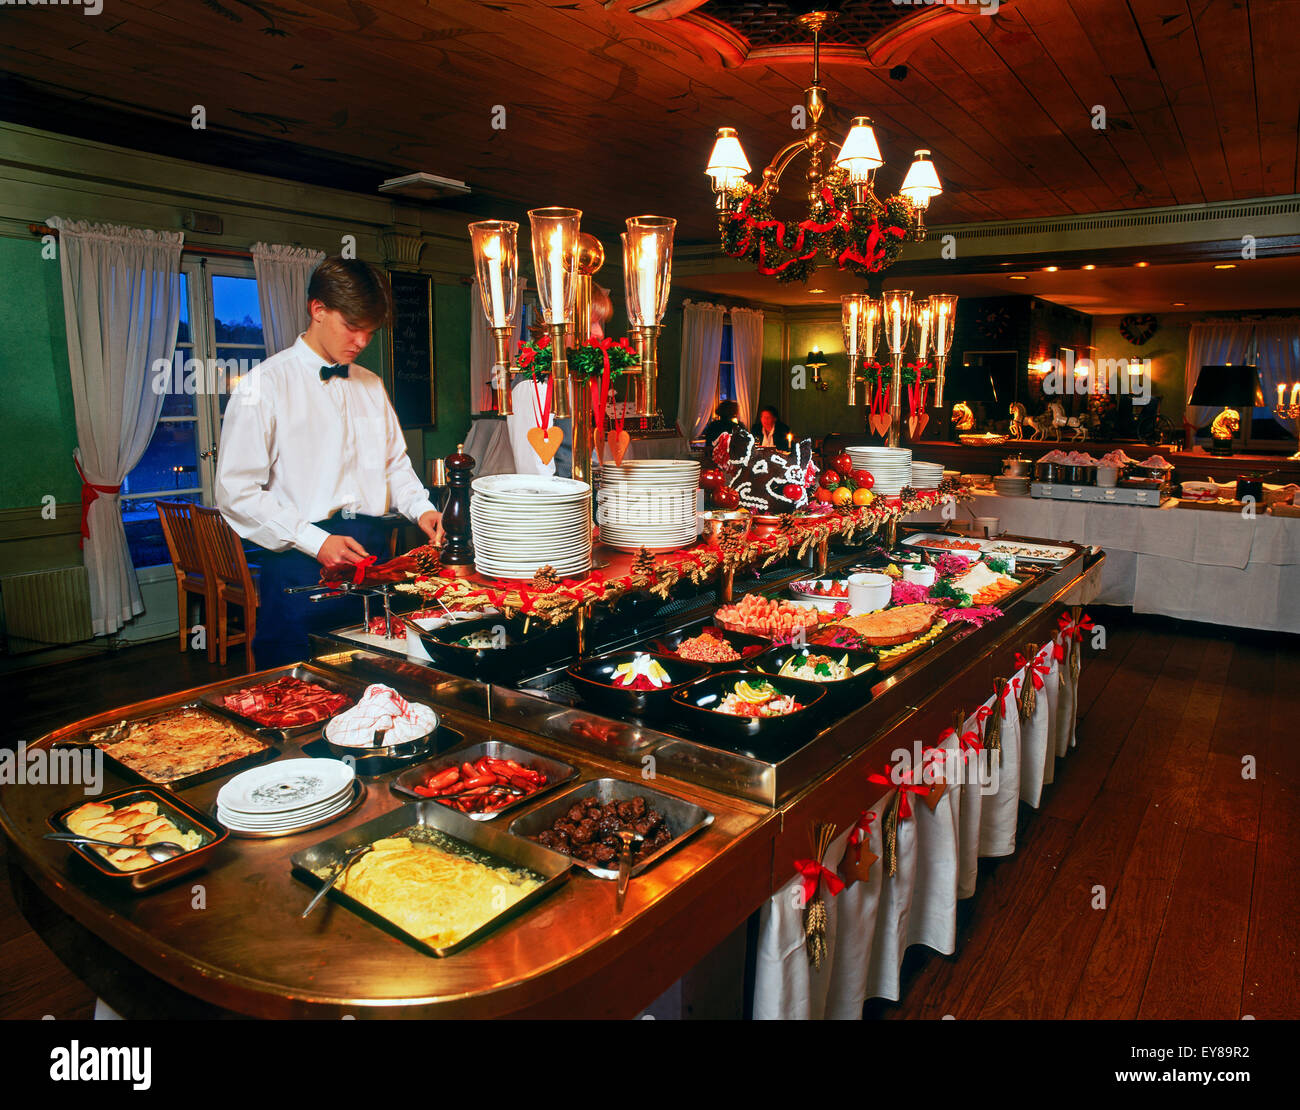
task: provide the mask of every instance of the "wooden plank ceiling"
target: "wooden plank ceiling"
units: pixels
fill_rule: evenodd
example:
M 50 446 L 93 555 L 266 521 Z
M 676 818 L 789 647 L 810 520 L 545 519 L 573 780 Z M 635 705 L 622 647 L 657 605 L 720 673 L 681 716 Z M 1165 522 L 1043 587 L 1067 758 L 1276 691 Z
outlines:
M 187 134 L 192 106 L 203 103 L 213 151 L 280 149 L 277 173 L 298 163 L 309 180 L 313 161 L 354 167 L 347 185 L 373 188 L 384 177 L 420 169 L 470 182 L 478 210 L 560 203 L 582 207 L 598 230 L 646 210 L 677 216 L 681 241 L 712 239 L 713 219 L 704 166 L 716 125 L 736 125 L 755 166 L 790 139 L 790 114 L 811 71 L 807 61 L 757 58 L 729 66 L 688 19 L 712 4 L 674 0 L 685 19 L 643 18 L 646 0 L 322 0 L 311 5 L 250 0 L 115 0 L 93 19 L 74 7 L 4 9 L 0 64 L 29 105 L 39 102 L 60 130 L 93 118 L 96 138 L 154 149 L 174 138 L 176 153 L 202 158 L 204 135 Z M 1300 79 L 1281 42 L 1294 32 L 1295 0 L 1003 0 L 995 16 L 933 18 L 936 9 L 899 7 L 886 0 L 844 0 L 845 9 L 874 7 L 924 22 L 924 30 L 869 54 L 878 64 L 840 54 L 824 60 L 822 72 L 839 120 L 862 112 L 875 118 L 887 164 L 881 182 L 892 192 L 916 147 L 930 147 L 948 191 L 931 208 L 934 223 L 1053 216 L 1159 205 L 1201 203 L 1297 192 Z M 494 105 L 506 107 L 506 129 L 491 128 Z M 1092 127 L 1093 105 L 1106 108 L 1107 129 Z

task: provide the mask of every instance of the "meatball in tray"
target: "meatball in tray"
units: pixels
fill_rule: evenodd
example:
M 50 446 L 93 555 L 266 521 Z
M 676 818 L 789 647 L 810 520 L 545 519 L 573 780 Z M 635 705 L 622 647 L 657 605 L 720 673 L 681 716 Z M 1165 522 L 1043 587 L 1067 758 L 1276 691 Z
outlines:
M 509 832 L 571 857 L 576 864 L 598 878 L 617 879 L 622 841 L 620 830 L 630 830 L 640 838 L 633 842 L 631 876 L 637 876 L 700 829 L 712 824 L 715 816 L 697 805 L 649 788 L 642 783 L 606 778 L 587 782 L 512 821 Z

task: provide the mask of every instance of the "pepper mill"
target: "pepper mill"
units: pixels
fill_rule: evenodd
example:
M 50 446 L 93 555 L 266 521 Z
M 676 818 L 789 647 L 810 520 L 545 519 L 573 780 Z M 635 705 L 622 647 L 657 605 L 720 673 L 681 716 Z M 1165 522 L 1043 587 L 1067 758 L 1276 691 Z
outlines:
M 445 573 L 453 577 L 468 577 L 473 571 L 474 562 L 469 511 L 470 485 L 475 459 L 464 453 L 464 445 L 460 444 L 455 453 L 445 459 L 448 492 L 442 520 L 445 537 L 442 549 L 441 565 Z

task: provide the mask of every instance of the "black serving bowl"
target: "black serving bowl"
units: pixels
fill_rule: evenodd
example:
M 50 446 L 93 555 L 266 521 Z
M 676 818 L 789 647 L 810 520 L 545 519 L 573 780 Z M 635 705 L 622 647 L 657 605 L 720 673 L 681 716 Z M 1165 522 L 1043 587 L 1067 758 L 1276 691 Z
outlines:
M 672 692 L 710 673 L 713 668 L 709 664 L 683 660 L 675 656 L 643 651 L 626 650 L 579 661 L 568 668 L 568 674 L 584 698 L 596 706 L 620 715 L 631 715 L 639 718 L 656 717 L 668 711 Z M 613 684 L 614 673 L 619 666 L 631 661 L 642 654 L 657 661 L 669 674 L 670 684 L 658 690 L 643 690 L 623 688 Z
M 880 680 L 873 652 L 832 647 L 784 645 L 770 649 L 754 661 L 753 668 L 775 680 L 788 660 L 795 656 L 826 655 L 838 660 L 848 656 L 847 666 L 852 670 L 870 664 L 869 670 L 840 681 L 817 682 L 809 679 L 795 679 L 794 681 L 819 687 L 826 691 L 825 708 L 848 711 L 868 702 L 871 698 L 872 687 Z
M 1077 464 L 1055 464 L 1057 476 L 1057 481 L 1070 486 L 1095 485 L 1096 479 L 1096 469 L 1095 465 Z
M 498 615 L 471 621 L 453 623 L 431 631 L 416 631 L 434 664 L 456 674 L 504 684 L 512 683 L 530 670 L 540 670 L 548 659 L 558 655 L 565 632 L 535 617 L 528 621 L 521 617 L 508 618 Z M 486 633 L 493 645 L 477 648 L 460 646 L 457 642 L 476 633 Z
M 654 637 L 649 645 L 653 652 L 668 656 L 673 660 L 704 667 L 710 672 L 746 666 L 751 660 L 771 647 L 771 641 L 765 638 L 746 633 L 732 631 L 716 625 L 707 624 L 702 626 L 696 626 Z M 737 661 L 711 663 L 680 659 L 677 653 L 683 641 L 694 638 L 707 631 L 713 636 L 726 642 L 742 657 Z
M 1041 483 L 1051 484 L 1058 480 L 1058 464 L 1053 462 L 1039 461 L 1033 464 L 1034 479 Z
M 709 675 L 673 692 L 671 699 L 672 710 L 679 720 L 693 729 L 707 743 L 709 734 L 724 738 L 728 745 L 743 750 L 760 743 L 765 746 L 801 732 L 807 741 L 812 739 L 818 727 L 814 722 L 823 706 L 826 695 L 825 686 L 786 678 L 779 678 L 753 670 L 733 670 Z M 802 709 L 783 717 L 759 718 L 733 716 L 715 711 L 717 707 L 740 681 L 768 682 L 781 694 L 794 696 L 802 705 Z

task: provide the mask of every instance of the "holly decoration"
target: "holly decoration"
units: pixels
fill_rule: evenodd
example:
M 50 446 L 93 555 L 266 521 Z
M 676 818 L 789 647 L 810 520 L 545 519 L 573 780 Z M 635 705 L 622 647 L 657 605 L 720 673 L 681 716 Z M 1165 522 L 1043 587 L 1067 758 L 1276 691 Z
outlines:
M 900 371 L 901 385 L 908 386 L 916 384 L 918 380 L 925 382 L 936 380 L 937 372 L 932 362 L 926 360 L 920 363 L 911 362 L 904 365 Z M 881 383 L 889 386 L 892 382 L 892 368 L 886 368 L 880 363 L 873 360 L 864 364 L 864 375 L 869 387 L 873 389 L 880 387 Z
M 1127 315 L 1121 319 L 1119 327 L 1122 336 L 1128 341 L 1136 346 L 1140 346 L 1144 344 L 1155 335 L 1158 329 L 1158 322 L 1155 316 L 1150 314 Z
M 783 282 L 807 281 L 818 264 L 818 255 L 861 277 L 881 271 L 898 259 L 906 238 L 916 238 L 909 204 L 899 196 L 882 203 L 872 195 L 867 212 L 859 217 L 852 211 L 852 189 L 843 170 L 834 170 L 828 176 L 819 196 L 813 201 L 809 217 L 791 226 L 773 217 L 770 194 L 743 181 L 732 193 L 734 210 L 725 218 L 722 229 L 722 249 L 729 257 L 746 259 L 762 273 Z
M 639 356 L 625 337 L 617 340 L 610 338 L 600 341 L 588 340 L 568 350 L 567 359 L 570 376 L 581 380 L 601 376 L 608 355 L 611 379 L 640 370 Z M 519 343 L 518 368 L 526 377 L 535 378 L 550 375 L 552 358 L 551 339 L 548 333 L 539 338 Z

